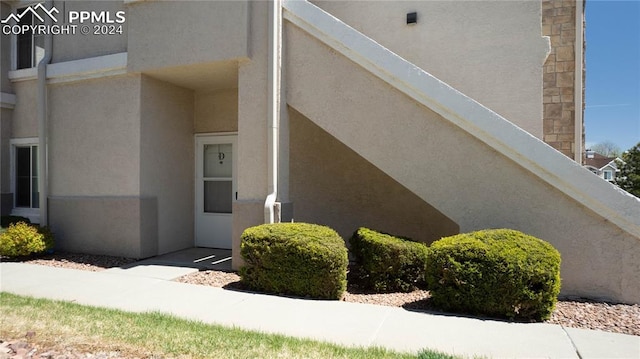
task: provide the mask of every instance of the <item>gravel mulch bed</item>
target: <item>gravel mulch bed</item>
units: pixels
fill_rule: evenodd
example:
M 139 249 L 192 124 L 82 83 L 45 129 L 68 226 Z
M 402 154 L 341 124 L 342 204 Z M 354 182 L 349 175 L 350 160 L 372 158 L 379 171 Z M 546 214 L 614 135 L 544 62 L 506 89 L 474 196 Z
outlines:
M 640 336 L 640 305 L 630 305 L 591 301 L 587 299 L 580 299 L 578 300 L 562 300 L 557 302 L 556 308 L 548 322 L 574 328 L 592 329 L 625 334 Z
M 110 268 L 123 266 L 137 261 L 131 258 L 108 256 L 71 253 L 61 252 L 57 252 L 53 254 L 48 254 L 33 258 L 32 257 L 16 258 L 11 259 L 7 258 L 1 258 L 2 261 L 23 262 L 23 263 L 36 264 L 62 268 L 77 269 L 91 271 L 101 271 Z
M 584 299 L 558 301 L 555 311 L 547 322 L 567 327 L 600 330 L 611 332 L 640 336 L 640 305 L 630 305 L 591 301 Z M 343 298 L 343 301 L 408 308 L 407 310 L 434 311 L 428 302 L 429 295 L 428 291 L 418 290 L 408 293 L 390 293 L 380 294 L 367 292 L 350 283 Z M 34 259 L 18 259 L 18 261 L 35 264 L 94 271 L 98 271 L 113 267 L 119 267 L 133 262 L 136 260 L 120 257 L 98 256 L 67 253 L 57 253 Z M 193 273 L 176 279 L 178 282 L 217 287 L 235 290 L 247 290 L 240 282 L 240 277 L 233 272 L 214 271 L 210 270 Z

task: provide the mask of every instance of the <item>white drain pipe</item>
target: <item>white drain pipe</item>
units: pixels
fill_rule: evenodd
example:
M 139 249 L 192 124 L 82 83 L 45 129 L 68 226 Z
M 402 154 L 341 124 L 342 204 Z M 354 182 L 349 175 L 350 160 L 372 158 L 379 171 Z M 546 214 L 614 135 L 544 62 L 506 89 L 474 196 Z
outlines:
M 278 166 L 279 150 L 278 148 L 281 80 L 282 50 L 282 11 L 281 0 L 270 0 L 270 14 L 268 28 L 268 110 L 267 147 L 268 165 L 268 190 L 269 194 L 266 198 L 264 207 L 265 223 L 275 223 L 275 205 L 278 193 Z
M 45 49 L 43 58 L 37 65 L 38 82 L 37 99 L 38 131 L 39 142 L 38 145 L 38 180 L 39 202 L 40 224 L 42 226 L 48 225 L 48 205 L 47 201 L 48 195 L 48 179 L 47 140 L 48 130 L 47 121 L 48 117 L 47 94 L 47 79 L 46 75 L 47 65 L 51 62 L 52 56 L 52 34 L 48 33 L 45 37 L 44 42 Z M 48 10 L 52 9 L 52 0 L 47 0 L 44 5 Z M 52 23 L 50 16 L 45 16 L 45 25 L 49 27 Z

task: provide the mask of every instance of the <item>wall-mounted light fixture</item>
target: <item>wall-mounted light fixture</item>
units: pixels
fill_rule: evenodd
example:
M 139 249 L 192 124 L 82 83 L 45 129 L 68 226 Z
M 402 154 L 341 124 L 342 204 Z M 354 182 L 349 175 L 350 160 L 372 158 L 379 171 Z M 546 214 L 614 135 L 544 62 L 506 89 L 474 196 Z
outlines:
M 411 12 L 406 14 L 406 23 L 409 25 L 418 23 L 417 22 L 417 12 Z

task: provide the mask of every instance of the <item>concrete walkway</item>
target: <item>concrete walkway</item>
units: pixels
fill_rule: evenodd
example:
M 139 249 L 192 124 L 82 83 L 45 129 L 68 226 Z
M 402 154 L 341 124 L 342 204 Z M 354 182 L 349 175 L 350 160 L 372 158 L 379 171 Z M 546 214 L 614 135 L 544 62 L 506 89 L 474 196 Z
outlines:
M 170 280 L 197 269 L 164 264 L 157 261 L 151 264 L 142 262 L 127 268 L 93 272 L 19 263 L 0 263 L 0 290 L 21 295 L 70 301 L 82 304 L 112 308 L 135 312 L 158 311 L 193 320 L 337 343 L 352 346 L 380 346 L 400 351 L 417 352 L 421 349 L 428 348 L 454 354 L 502 358 L 640 358 L 640 337 L 596 331 L 567 328 L 558 325 L 513 323 L 408 311 L 400 308 L 330 301 L 296 299 L 227 290 L 210 287 L 178 283 Z

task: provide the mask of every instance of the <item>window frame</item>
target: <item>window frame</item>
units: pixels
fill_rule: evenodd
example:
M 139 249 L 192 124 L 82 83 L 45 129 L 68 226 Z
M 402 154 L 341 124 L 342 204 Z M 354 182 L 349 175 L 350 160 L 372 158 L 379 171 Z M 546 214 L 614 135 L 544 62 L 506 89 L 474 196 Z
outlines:
M 16 207 L 16 176 L 17 172 L 16 165 L 17 167 L 16 158 L 16 149 L 20 147 L 35 147 L 37 151 L 39 144 L 39 139 L 36 137 L 31 137 L 25 138 L 10 139 L 10 188 L 13 195 L 12 208 L 11 214 L 13 215 L 26 217 L 30 219 L 32 223 L 40 223 L 40 208 L 38 207 Z M 38 175 L 38 181 L 40 181 L 42 176 Z M 34 166 L 30 159 L 30 166 Z M 30 206 L 34 204 L 30 201 Z M 39 162 L 42 159 L 38 158 Z M 39 166 L 38 163 L 35 165 Z
M 613 171 L 611 170 L 603 170 L 603 178 L 608 181 L 612 181 L 614 180 Z M 607 173 L 608 175 L 611 178 L 607 178 Z
M 18 35 L 12 33 L 10 42 L 11 44 L 11 71 L 32 69 L 38 66 L 38 62 L 34 58 L 35 54 L 34 47 L 35 41 L 32 33 L 32 42 L 31 46 L 32 56 L 32 65 L 31 67 L 19 69 L 18 66 Z M 15 14 L 21 9 L 41 3 L 45 4 L 44 1 L 22 1 L 18 1 L 18 2 L 12 6 L 12 13 Z

